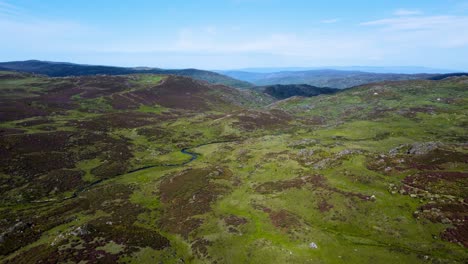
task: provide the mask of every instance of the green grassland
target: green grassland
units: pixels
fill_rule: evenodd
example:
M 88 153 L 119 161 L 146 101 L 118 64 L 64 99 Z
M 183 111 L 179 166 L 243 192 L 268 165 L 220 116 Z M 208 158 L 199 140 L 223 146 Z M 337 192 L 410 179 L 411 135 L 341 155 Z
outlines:
M 113 101 L 114 96 L 150 89 L 157 94 L 172 77 L 157 75 L 130 75 L 127 86 L 119 91 L 85 99 L 82 92 L 72 98 L 73 106 L 46 115 L 9 120 L 0 123 L 2 156 L 9 159 L 1 168 L 0 231 L 0 262 L 9 263 L 87 263 L 465 263 L 468 259 L 466 232 L 468 185 L 467 169 L 468 79 L 459 77 L 436 81 L 409 81 L 380 83 L 353 88 L 336 94 L 305 98 L 292 98 L 272 103 L 271 98 L 229 91 L 229 96 L 209 88 L 203 95 L 209 102 L 204 110 L 166 105 L 164 99 L 151 104 L 145 101 L 134 107 L 132 101 L 126 109 Z M 58 83 L 82 81 L 29 75 L 0 78 L 1 101 L 41 96 Z M 51 162 L 46 156 L 57 155 L 58 162 Z

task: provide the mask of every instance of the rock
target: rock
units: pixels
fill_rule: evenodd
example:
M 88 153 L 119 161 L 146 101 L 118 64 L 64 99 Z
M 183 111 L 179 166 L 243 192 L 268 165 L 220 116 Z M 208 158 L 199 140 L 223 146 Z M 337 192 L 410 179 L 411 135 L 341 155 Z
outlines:
M 298 153 L 299 156 L 308 157 L 313 156 L 315 152 L 313 149 L 301 149 Z
M 404 144 L 397 147 L 389 151 L 389 155 L 404 154 L 419 155 L 423 155 L 428 153 L 436 149 L 441 147 L 443 144 L 439 142 L 421 142 L 423 143 Z
M 452 224 L 452 221 L 451 220 L 447 218 L 443 218 L 441 221 L 441 223 L 446 224 Z
M 314 167 L 316 169 L 323 169 L 327 167 L 332 160 L 328 158 L 324 159 L 323 159 L 315 164 Z
M 309 248 L 313 249 L 317 249 L 318 247 L 316 243 L 312 242 L 309 244 Z
M 421 155 L 426 154 L 431 151 L 440 147 L 441 145 L 441 143 L 437 142 L 428 142 L 426 143 L 416 143 L 412 145 L 408 152 L 410 154 L 417 155 Z
M 347 149 L 343 150 L 338 153 L 337 152 L 337 157 L 340 158 L 348 155 L 357 154 L 362 154 L 363 152 L 362 150 L 356 149 Z
M 207 175 L 210 177 L 216 177 L 222 174 L 223 173 L 218 170 L 215 170 L 211 172 Z
M 0 243 L 3 243 L 5 239 L 6 236 L 11 233 L 18 230 L 19 229 L 20 231 L 18 232 L 22 233 L 22 230 L 20 229 L 24 229 L 27 225 L 27 224 L 21 221 L 20 222 L 18 218 L 17 220 L 18 222 L 14 225 L 10 227 L 4 232 L 0 234 Z
M 353 153 L 353 150 L 347 149 L 344 150 L 338 153 L 339 157 L 340 156 L 348 155 Z
M 80 236 L 89 234 L 89 231 L 88 231 L 86 226 L 80 226 L 78 227 L 69 233 L 72 235 L 76 236 L 80 235 Z
M 306 146 L 310 146 L 315 145 L 319 143 L 319 141 L 315 139 L 302 139 L 304 140 L 295 141 L 288 145 L 290 147 Z

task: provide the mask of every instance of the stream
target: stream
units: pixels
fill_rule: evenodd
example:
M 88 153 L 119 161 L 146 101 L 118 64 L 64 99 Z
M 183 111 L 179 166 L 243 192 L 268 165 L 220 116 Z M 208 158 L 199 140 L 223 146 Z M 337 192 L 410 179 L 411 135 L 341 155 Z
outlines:
M 145 166 L 130 170 L 124 173 L 110 178 L 106 178 L 100 179 L 90 183 L 86 186 L 79 188 L 71 195 L 67 197 L 60 199 L 53 199 L 38 201 L 31 201 L 30 203 L 42 204 L 45 203 L 58 203 L 78 197 L 79 194 L 87 190 L 88 190 L 94 186 L 107 180 L 122 176 L 126 174 L 132 173 L 152 168 L 159 167 L 174 167 L 187 165 L 197 159 L 200 155 L 199 153 L 193 152 L 189 150 L 192 149 L 213 144 L 228 143 L 238 142 L 238 140 L 228 140 L 224 141 L 217 141 L 206 143 L 201 144 L 191 147 L 181 149 L 180 152 L 191 157 L 189 158 L 191 159 L 177 163 L 160 164 Z

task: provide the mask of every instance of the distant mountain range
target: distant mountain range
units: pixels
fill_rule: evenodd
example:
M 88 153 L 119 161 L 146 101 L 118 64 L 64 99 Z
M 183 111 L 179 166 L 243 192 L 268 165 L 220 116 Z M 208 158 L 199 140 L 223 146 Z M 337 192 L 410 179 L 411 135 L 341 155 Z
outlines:
M 389 66 L 385 67 L 371 66 L 330 66 L 326 67 L 274 67 L 252 68 L 247 68 L 228 70 L 226 71 L 240 71 L 244 72 L 267 73 L 271 73 L 289 71 L 300 71 L 323 70 L 331 70 L 352 71 L 356 71 L 376 73 L 386 73 L 409 74 L 416 74 L 423 73 L 440 74 L 456 72 L 459 72 L 459 70 L 447 69 L 442 69 L 425 67 L 415 66 Z M 224 71 L 222 71 L 215 71 L 220 73 Z
M 97 75 L 118 75 L 144 73 L 186 76 L 213 84 L 220 84 L 235 88 L 249 89 L 255 86 L 286 85 L 308 85 L 315 88 L 303 88 L 307 86 L 291 86 L 287 89 L 300 93 L 296 95 L 309 96 L 311 90 L 314 95 L 318 87 L 326 87 L 338 89 L 342 89 L 375 82 L 426 79 L 441 79 L 455 75 L 468 75 L 464 73 L 445 73 L 449 70 L 444 70 L 420 67 L 335 67 L 338 69 L 324 69 L 302 70 L 307 68 L 252 68 L 247 71 L 210 71 L 195 69 L 166 69 L 147 67 L 122 67 L 78 64 L 63 62 L 55 62 L 32 60 L 0 63 L 0 70 L 11 70 L 45 75 L 53 77 Z M 280 96 L 277 92 L 283 93 L 287 87 L 276 86 L 271 93 Z M 381 73 L 390 71 L 397 72 L 427 72 L 415 74 L 393 73 Z M 269 72 L 271 71 L 289 69 L 286 71 Z M 437 74 L 432 72 L 444 72 L 444 74 Z M 368 72 L 362 70 L 373 71 Z
M 329 70 L 309 70 L 307 71 L 287 71 L 268 73 L 255 72 L 237 71 L 221 71 L 222 74 L 260 86 L 279 84 L 306 84 L 318 87 L 328 87 L 342 89 L 370 83 L 386 81 L 396 81 L 439 78 L 437 76 L 445 76 L 447 75 L 435 74 L 429 74 L 425 73 L 421 74 L 408 74 L 386 73 L 377 73 L 357 71 Z M 464 73 L 460 73 L 457 75 L 465 75 Z
M 34 60 L 28 60 L 26 61 L 16 61 L 0 63 L 0 69 L 7 70 L 11 70 L 46 75 L 52 77 L 77 76 L 95 75 L 99 74 L 112 75 L 117 75 L 141 73 L 162 74 L 170 74 L 190 77 L 199 80 L 205 81 L 209 83 L 226 85 L 231 87 L 240 88 L 247 88 L 252 86 L 251 84 L 244 81 L 234 79 L 230 77 L 214 72 L 195 69 L 166 69 L 143 67 L 134 67 L 136 68 L 110 66 L 90 65 L 69 63 L 65 62 L 54 62 Z

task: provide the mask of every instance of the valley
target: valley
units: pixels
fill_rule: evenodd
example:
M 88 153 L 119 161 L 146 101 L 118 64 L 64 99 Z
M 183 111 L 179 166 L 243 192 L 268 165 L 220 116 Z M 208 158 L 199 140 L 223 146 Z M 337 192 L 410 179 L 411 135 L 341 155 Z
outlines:
M 373 82 L 338 91 L 304 85 L 261 87 L 231 85 L 171 72 L 124 72 L 106 75 L 89 74 L 53 77 L 8 69 L 0 72 L 0 227 L 0 263 L 375 263 L 465 263 L 468 258 L 468 207 L 467 203 L 468 169 L 467 127 L 468 121 L 468 76 L 451 76 L 437 80 L 423 79 Z

